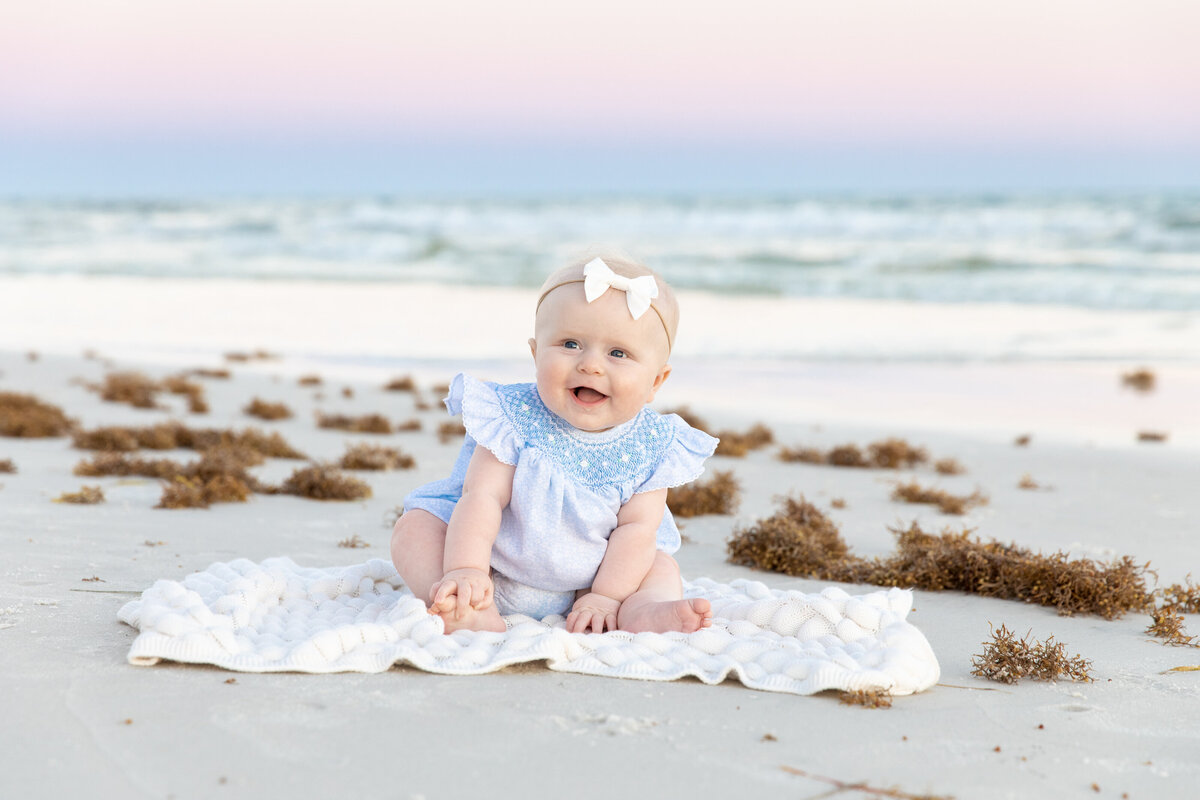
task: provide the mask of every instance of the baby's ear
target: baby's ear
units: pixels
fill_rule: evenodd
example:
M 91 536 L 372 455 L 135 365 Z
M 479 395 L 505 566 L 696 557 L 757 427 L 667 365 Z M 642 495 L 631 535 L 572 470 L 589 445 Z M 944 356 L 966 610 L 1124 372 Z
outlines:
M 536 338 L 531 337 L 528 341 L 530 347 L 531 355 L 536 359 L 536 349 L 537 345 Z
M 648 403 L 652 401 L 658 391 L 671 373 L 671 366 L 666 363 L 655 377 L 650 390 L 648 399 L 645 401 Z

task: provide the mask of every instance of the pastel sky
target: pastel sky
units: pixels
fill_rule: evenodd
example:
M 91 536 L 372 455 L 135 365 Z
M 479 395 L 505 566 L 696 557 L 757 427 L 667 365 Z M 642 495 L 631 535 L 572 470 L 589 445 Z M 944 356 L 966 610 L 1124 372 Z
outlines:
M 0 15 L 0 192 L 563 190 L 811 189 L 1200 186 L 1200 4 L 1191 0 L 954 0 L 871 0 L 791 1 L 622 0 L 600 3 L 365 0 L 41 0 L 8 5 Z

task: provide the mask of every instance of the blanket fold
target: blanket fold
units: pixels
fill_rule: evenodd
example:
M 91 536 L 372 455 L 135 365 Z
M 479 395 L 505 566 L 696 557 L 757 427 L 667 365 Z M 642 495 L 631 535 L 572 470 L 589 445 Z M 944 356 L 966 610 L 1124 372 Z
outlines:
M 439 620 L 403 584 L 390 562 L 376 558 L 359 565 L 323 568 L 302 567 L 285 557 L 255 563 L 244 559 L 215 564 L 180 581 L 160 580 L 117 612 L 120 620 L 140 630 L 127 655 L 131 665 L 153 665 L 161 660 L 207 664 L 243 672 L 382 672 L 399 663 L 440 674 L 477 675 L 522 662 L 545 661 L 550 670 L 646 680 L 672 680 L 691 675 L 710 685 L 734 676 L 748 688 L 798 694 L 830 690 L 880 689 L 896 696 L 921 691 L 937 682 L 940 667 L 926 639 L 906 618 L 912 603 L 911 591 L 890 588 L 853 596 L 834 586 L 816 594 L 773 590 L 756 581 L 738 580 L 726 585 L 705 579 L 684 582 L 685 596 L 706 598 L 713 604 L 713 627 L 692 633 L 640 633 L 570 634 L 556 615 L 540 621 L 519 615 L 507 616 L 505 633 L 459 631 L 447 637 Z

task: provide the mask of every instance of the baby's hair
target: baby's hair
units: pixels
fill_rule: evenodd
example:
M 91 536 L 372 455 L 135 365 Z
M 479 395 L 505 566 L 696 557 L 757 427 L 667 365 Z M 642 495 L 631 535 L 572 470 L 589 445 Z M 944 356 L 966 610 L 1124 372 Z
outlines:
M 626 278 L 634 278 L 652 275 L 658 288 L 658 296 L 651 302 L 651 307 L 662 323 L 668 342 L 668 353 L 672 349 L 675 342 L 679 318 L 679 306 L 673 290 L 663 277 L 650 268 L 624 256 L 607 253 L 586 255 L 567 266 L 553 272 L 541 286 L 537 303 L 538 308 L 550 292 L 562 286 L 574 283 L 582 283 L 584 279 L 584 266 L 598 256 L 613 272 Z

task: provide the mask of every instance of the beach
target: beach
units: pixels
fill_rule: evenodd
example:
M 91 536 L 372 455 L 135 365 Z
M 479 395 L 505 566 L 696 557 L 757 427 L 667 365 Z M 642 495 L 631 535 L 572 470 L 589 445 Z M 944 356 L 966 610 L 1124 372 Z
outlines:
M 1197 677 L 1198 649 L 1167 646 L 1146 632 L 1149 614 L 1133 610 L 1116 619 L 958 592 L 916 590 L 909 620 L 928 639 L 942 671 L 937 685 L 876 710 L 841 703 L 836 691 L 804 696 L 748 689 L 736 680 L 652 682 L 558 673 L 534 663 L 467 678 L 398 667 L 379 674 L 254 674 L 181 663 L 134 667 L 125 658 L 138 632 L 117 620 L 118 609 L 160 579 L 178 580 L 215 562 L 288 556 L 303 566 L 327 567 L 387 557 L 390 524 L 407 490 L 448 473 L 458 441 L 439 442 L 438 426 L 447 419 L 434 388 L 462 370 L 489 381 L 531 380 L 527 352 L 532 296 L 528 289 L 398 285 L 5 276 L 0 285 L 0 392 L 28 393 L 63 409 L 83 429 L 180 421 L 192 427 L 275 431 L 314 461 L 337 461 L 351 442 L 388 445 L 413 456 L 415 468 L 353 474 L 370 485 L 371 498 L 340 503 L 264 493 L 203 509 L 160 510 L 161 481 L 136 477 L 81 478 L 71 470 L 89 454 L 68 437 L 0 438 L 0 460 L 11 459 L 17 472 L 1 475 L 0 670 L 7 684 L 0 794 L 6 796 L 199 797 L 353 794 L 407 798 L 457 798 L 490 786 L 500 797 L 867 796 L 980 798 L 1073 797 L 1186 798 L 1200 781 Z M 895 529 L 970 530 L 979 538 L 1104 562 L 1126 555 L 1154 570 L 1147 587 L 1183 582 L 1200 562 L 1195 520 L 1200 517 L 1200 373 L 1195 314 L 880 304 L 860 300 L 762 299 L 685 291 L 680 345 L 656 409 L 689 408 L 715 430 L 744 431 L 760 421 L 774 432 L 774 443 L 740 457 L 715 456 L 708 467 L 732 472 L 743 491 L 737 512 L 682 519 L 686 541 L 677 556 L 686 579 L 759 580 L 774 588 L 819 592 L 827 583 L 731 564 L 725 546 L 735 533 L 776 512 L 780 496 L 803 496 L 831 519 L 855 554 L 870 558 L 894 552 Z M 972 661 L 1000 625 L 1042 641 L 1050 636 L 1090 662 L 1093 680 L 1000 683 L 972 675 Z M 861 447 L 893 436 L 960 463 L 964 473 L 942 476 L 927 463 L 896 469 L 858 469 L 779 460 L 780 446 Z M 101 400 L 92 388 L 112 372 L 139 371 L 157 380 L 199 368 L 229 370 L 230 378 L 199 377 L 209 412 L 191 413 L 185 396 L 164 394 L 150 411 Z M 896 484 L 910 480 L 987 500 L 958 516 L 890 499 Z M 421 430 L 369 435 L 317 427 L 316 413 L 419 419 Z M 264 482 L 279 483 L 303 462 L 273 457 L 251 471 Z M 261 420 L 242 410 L 255 398 L 288 406 L 290 419 Z M 99 485 L 106 499 L 95 506 L 53 502 L 84 485 Z M 1143 367 L 1157 377 L 1153 391 L 1137 391 L 1121 377 Z M 389 379 L 412 376 L 418 393 L 384 391 Z M 1200 617 L 1185 614 L 1190 631 L 1200 634 Z M 230 361 L 228 352 L 273 356 Z M 878 587 L 844 584 L 853 595 Z

